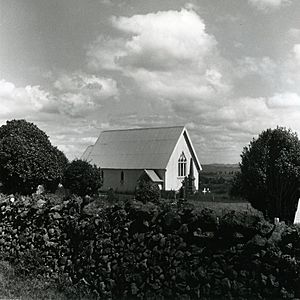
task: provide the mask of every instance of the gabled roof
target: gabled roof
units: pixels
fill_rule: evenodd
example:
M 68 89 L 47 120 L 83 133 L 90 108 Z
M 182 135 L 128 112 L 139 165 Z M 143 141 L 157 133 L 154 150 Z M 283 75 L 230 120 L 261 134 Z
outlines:
M 186 131 L 184 126 L 177 126 L 173 127 L 145 128 L 103 131 L 100 135 L 94 146 L 89 146 L 82 156 L 81 158 L 99 166 L 104 169 L 166 169 L 168 162 L 181 134 Z

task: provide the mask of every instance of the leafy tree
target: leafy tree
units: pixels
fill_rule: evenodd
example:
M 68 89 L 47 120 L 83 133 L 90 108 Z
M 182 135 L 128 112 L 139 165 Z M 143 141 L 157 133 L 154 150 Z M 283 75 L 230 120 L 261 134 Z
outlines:
M 29 194 L 35 192 L 38 185 L 43 184 L 48 189 L 54 190 L 61 180 L 68 161 L 63 153 L 51 144 L 47 135 L 35 125 L 24 120 L 7 121 L 6 125 L 0 126 L 0 180 L 3 185 L 4 192 L 13 193 Z
M 64 176 L 63 183 L 64 187 L 69 189 L 73 193 L 79 196 L 85 196 L 87 195 L 92 196 L 98 192 L 102 184 L 101 172 L 100 168 L 95 165 L 91 165 L 91 164 L 84 160 L 77 159 L 71 162 L 66 169 Z
M 236 174 L 235 183 L 235 192 L 242 195 L 246 199 L 256 208 L 263 212 L 265 216 L 272 218 L 276 217 L 289 222 L 293 222 L 294 217 L 300 193 L 300 142 L 296 134 L 280 126 L 275 129 L 268 129 L 260 134 L 258 138 L 251 141 L 248 147 L 245 147 L 241 155 L 241 160 L 240 167 L 241 173 Z
M 230 182 L 230 186 L 229 195 L 232 197 L 239 197 L 243 196 L 243 191 L 242 186 L 243 186 L 241 173 L 240 172 L 236 172 L 233 177 L 231 181 Z

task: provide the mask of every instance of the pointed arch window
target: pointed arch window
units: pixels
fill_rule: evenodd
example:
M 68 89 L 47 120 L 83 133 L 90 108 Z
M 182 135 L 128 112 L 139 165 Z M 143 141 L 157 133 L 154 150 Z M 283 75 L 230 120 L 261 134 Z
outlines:
M 184 152 L 182 152 L 178 160 L 178 177 L 182 177 L 186 176 L 186 166 L 187 160 L 185 156 Z

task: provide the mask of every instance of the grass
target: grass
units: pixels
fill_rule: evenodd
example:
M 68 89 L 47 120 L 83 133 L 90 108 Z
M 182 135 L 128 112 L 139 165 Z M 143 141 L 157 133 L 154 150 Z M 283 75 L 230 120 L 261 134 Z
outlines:
M 218 202 L 204 201 L 190 200 L 188 202 L 194 205 L 197 210 L 201 210 L 205 208 L 211 209 L 215 211 L 217 215 L 221 216 L 228 212 L 233 210 L 236 211 L 241 211 L 241 212 L 245 211 L 250 212 L 256 214 L 261 213 L 252 207 L 250 203 L 246 202 Z
M 32 276 L 24 276 L 19 273 L 18 266 L 16 269 L 6 261 L 0 261 L 0 299 L 29 300 L 67 300 L 76 299 L 81 300 L 96 299 L 96 295 L 92 293 L 84 283 L 80 282 L 74 285 L 71 282 L 64 279 L 60 278 L 59 283 L 44 277 L 31 275 Z
M 15 270 L 8 262 L 4 261 L 0 261 L 0 298 L 3 299 L 63 299 L 67 299 L 53 284 L 45 279 L 41 280 L 37 278 L 27 278 L 19 276 L 15 274 Z

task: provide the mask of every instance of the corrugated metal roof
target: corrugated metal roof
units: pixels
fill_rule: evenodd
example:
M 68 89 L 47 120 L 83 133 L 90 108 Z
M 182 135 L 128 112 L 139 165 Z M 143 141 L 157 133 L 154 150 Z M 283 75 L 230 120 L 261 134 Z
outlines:
M 146 170 L 144 170 L 147 175 L 148 175 L 152 182 L 156 183 L 157 182 L 163 182 L 163 180 L 159 178 L 159 177 L 155 172 L 154 170 L 144 169 Z
M 175 127 L 145 128 L 135 129 L 119 130 L 103 131 L 100 135 L 94 146 L 90 149 L 91 151 L 86 150 L 82 158 L 103 168 L 120 169 L 165 169 L 176 144 L 185 126 L 177 126 Z
M 89 145 L 84 152 L 81 157 L 82 160 L 87 160 L 93 148 L 93 145 Z

